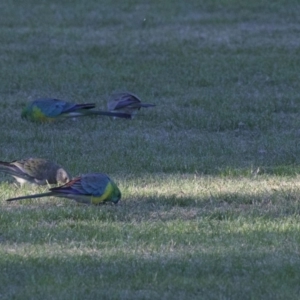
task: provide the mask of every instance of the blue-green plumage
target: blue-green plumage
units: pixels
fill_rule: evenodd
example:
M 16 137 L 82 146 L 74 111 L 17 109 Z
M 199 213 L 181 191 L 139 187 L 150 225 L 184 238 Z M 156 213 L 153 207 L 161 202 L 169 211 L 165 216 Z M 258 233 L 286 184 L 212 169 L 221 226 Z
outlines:
M 38 198 L 42 197 L 51 196 L 67 198 L 74 200 L 81 203 L 90 204 L 101 204 L 107 202 L 112 202 L 116 204 L 121 198 L 121 193 L 114 181 L 109 178 L 106 174 L 100 173 L 90 173 L 75 178 L 70 181 L 62 186 L 49 189 L 49 192 L 41 194 L 37 194 L 7 199 L 7 201 L 12 201 L 33 198 Z
M 95 110 L 95 104 L 93 103 L 78 104 L 72 103 L 57 99 L 49 98 L 44 98 L 42 99 L 38 99 L 30 102 L 22 109 L 21 117 L 31 121 L 38 122 L 47 122 L 54 121 L 58 119 L 83 116 L 90 115 L 102 115 L 115 117 L 126 118 L 130 118 L 130 115 L 125 113 L 115 113 L 97 110 Z

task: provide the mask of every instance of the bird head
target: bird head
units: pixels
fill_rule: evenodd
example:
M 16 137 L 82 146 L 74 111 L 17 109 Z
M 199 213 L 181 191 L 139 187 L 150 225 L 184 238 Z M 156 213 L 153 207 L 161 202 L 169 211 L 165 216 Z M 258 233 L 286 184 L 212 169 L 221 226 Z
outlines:
M 110 183 L 112 184 L 113 188 L 112 192 L 110 196 L 110 201 L 114 203 L 115 204 L 119 203 L 118 202 L 121 198 L 121 193 L 119 189 L 115 183 L 114 182 Z
M 64 184 L 70 181 L 71 177 L 69 173 L 64 169 L 63 168 L 59 168 L 57 171 L 56 176 L 56 180 L 59 184 L 60 183 Z
M 27 118 L 28 116 L 28 105 L 26 105 L 22 110 L 21 114 L 21 118 Z

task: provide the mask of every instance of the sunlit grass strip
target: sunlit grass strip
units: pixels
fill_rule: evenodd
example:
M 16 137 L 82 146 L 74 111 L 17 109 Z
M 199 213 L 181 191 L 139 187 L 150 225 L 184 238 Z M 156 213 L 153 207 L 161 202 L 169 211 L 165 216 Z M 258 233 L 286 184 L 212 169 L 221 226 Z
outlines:
M 145 199 L 150 199 L 158 204 L 165 199 L 193 199 L 200 204 L 204 200 L 215 200 L 219 201 L 223 200 L 225 202 L 236 199 L 260 199 L 263 201 L 267 199 L 272 200 L 280 200 L 280 198 L 296 197 L 300 189 L 300 185 L 298 177 L 267 176 L 233 177 L 234 178 L 227 177 L 207 176 L 184 174 L 185 175 L 175 174 L 145 174 L 136 178 L 129 175 L 121 176 L 116 176 L 118 184 L 124 193 L 120 205 L 129 203 L 133 200 L 140 200 L 141 205 Z M 48 191 L 48 187 L 38 187 L 27 185 L 23 188 L 19 188 L 15 185 L 7 185 L 3 186 L 1 197 L 2 201 L 1 204 L 5 206 L 18 205 L 22 203 L 42 203 L 48 200 L 39 199 L 29 200 L 12 203 L 6 203 L 4 200 L 9 197 L 34 194 Z M 69 200 L 58 200 L 52 197 L 50 202 L 57 203 L 61 201 L 73 202 Z

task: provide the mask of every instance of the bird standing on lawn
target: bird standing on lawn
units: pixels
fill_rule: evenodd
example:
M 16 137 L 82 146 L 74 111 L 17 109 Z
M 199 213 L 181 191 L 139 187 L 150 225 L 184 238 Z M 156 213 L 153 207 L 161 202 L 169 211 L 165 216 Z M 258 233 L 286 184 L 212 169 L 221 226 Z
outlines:
M 111 96 L 108 102 L 107 106 L 109 111 L 112 112 L 121 112 L 129 114 L 133 117 L 137 112 L 139 110 L 143 107 L 153 107 L 156 105 L 154 104 L 142 103 L 140 99 L 135 95 L 131 93 L 127 92 L 123 92 L 121 93 L 116 93 Z
M 12 201 L 25 199 L 36 198 L 51 196 L 66 198 L 74 200 L 77 202 L 87 204 L 102 204 L 106 202 L 111 202 L 117 204 L 121 197 L 121 193 L 119 189 L 115 183 L 105 174 L 101 173 L 92 173 L 80 176 L 73 179 L 69 182 L 62 186 L 49 189 L 49 192 L 44 193 L 18 197 L 14 198 L 7 199 L 7 201 Z
M 38 158 L 27 158 L 29 159 L 17 160 L 9 162 L 0 161 L 0 171 L 9 174 L 15 178 L 19 182 L 21 186 L 26 182 L 39 185 L 54 184 L 60 183 L 64 184 L 69 181 L 71 177 L 66 170 L 59 165 L 53 162 L 46 159 Z
M 49 98 L 39 99 L 30 102 L 22 109 L 21 117 L 34 122 L 47 122 L 54 121 L 60 119 L 91 115 L 100 115 L 116 117 L 125 118 L 130 118 L 130 115 L 125 113 L 110 112 L 97 110 L 93 110 L 95 107 L 95 103 L 76 104 L 57 99 Z

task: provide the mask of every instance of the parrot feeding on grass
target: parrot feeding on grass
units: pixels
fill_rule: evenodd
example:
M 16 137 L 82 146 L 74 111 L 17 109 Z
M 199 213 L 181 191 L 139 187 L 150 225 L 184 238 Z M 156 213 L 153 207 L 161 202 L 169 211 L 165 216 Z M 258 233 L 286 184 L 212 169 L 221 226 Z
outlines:
M 89 173 L 75 178 L 60 187 L 50 188 L 48 192 L 44 193 L 18 197 L 14 198 L 7 199 L 7 201 L 12 201 L 25 199 L 45 197 L 52 196 L 66 198 L 74 200 L 77 202 L 87 204 L 101 204 L 107 202 L 111 202 L 115 204 L 119 201 L 121 197 L 121 193 L 119 189 L 115 183 L 105 174 L 101 173 Z
M 127 118 L 131 118 L 130 114 L 119 112 L 109 112 L 105 111 L 95 110 L 95 104 L 93 103 L 78 104 L 72 103 L 57 99 L 49 98 L 39 99 L 30 102 L 22 109 L 21 117 L 34 122 L 47 122 L 54 121 L 60 119 L 70 118 L 82 116 L 93 115 L 101 115 L 114 117 Z

